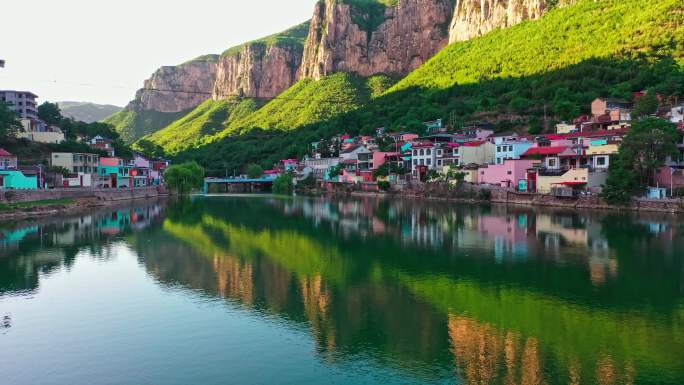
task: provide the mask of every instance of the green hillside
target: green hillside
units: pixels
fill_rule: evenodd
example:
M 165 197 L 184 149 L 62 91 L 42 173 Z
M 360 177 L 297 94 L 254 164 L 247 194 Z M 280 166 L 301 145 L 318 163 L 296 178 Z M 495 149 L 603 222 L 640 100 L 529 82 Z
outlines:
M 500 130 L 539 131 L 558 120 L 572 118 L 588 110 L 591 100 L 598 96 L 630 97 L 632 92 L 650 88 L 663 95 L 684 96 L 684 2 L 677 0 L 580 0 L 576 5 L 555 9 L 539 20 L 527 22 L 468 41 L 449 46 L 420 68 L 377 97 L 369 97 L 368 87 L 359 87 L 363 80 L 338 74 L 320 81 L 304 80 L 253 114 L 232 124 L 203 145 L 178 154 L 180 159 L 196 159 L 210 168 L 216 163 L 235 170 L 250 162 L 261 162 L 266 166 L 277 157 L 302 156 L 310 141 L 342 132 L 370 133 L 377 127 L 420 129 L 422 121 L 443 118 L 455 127 L 474 121 L 491 121 Z M 295 103 L 289 98 L 300 97 L 305 100 Z M 315 99 L 325 94 L 326 103 Z M 545 109 L 549 120 L 542 121 Z M 236 151 L 240 153 L 239 158 L 231 155 Z
M 166 126 L 186 115 L 190 111 L 184 111 L 172 113 L 167 113 L 145 110 L 137 111 L 126 109 L 117 113 L 104 120 L 103 122 L 113 125 L 115 129 L 120 135 L 122 140 L 128 143 L 135 141 L 136 139 L 155 132 L 161 128 Z
M 174 154 L 191 148 L 200 146 L 213 135 L 221 131 L 233 122 L 246 116 L 258 109 L 259 102 L 251 99 L 239 100 L 228 100 L 216 101 L 209 99 L 183 117 L 165 128 L 150 135 L 146 139 L 162 146 L 168 154 Z

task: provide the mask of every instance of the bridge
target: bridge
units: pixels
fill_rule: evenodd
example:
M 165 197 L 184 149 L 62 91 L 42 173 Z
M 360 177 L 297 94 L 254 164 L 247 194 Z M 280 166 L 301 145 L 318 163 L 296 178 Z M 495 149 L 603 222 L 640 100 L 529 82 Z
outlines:
M 203 191 L 206 195 L 209 191 L 209 186 L 213 184 L 215 185 L 234 186 L 238 186 L 246 190 L 252 190 L 256 188 L 261 188 L 272 185 L 277 176 L 272 174 L 266 174 L 259 178 L 236 177 L 230 178 L 205 178 L 204 182 Z

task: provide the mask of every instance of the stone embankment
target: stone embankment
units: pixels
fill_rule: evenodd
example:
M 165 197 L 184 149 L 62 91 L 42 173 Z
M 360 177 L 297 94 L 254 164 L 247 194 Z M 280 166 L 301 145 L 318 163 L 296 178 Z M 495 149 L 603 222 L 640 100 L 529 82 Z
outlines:
M 607 210 L 623 210 L 649 212 L 684 213 L 684 199 L 666 199 L 660 200 L 640 198 L 633 200 L 631 204 L 622 206 L 610 205 L 597 195 L 587 196 L 580 196 L 573 198 L 560 198 L 545 194 L 518 192 L 514 190 L 495 187 L 466 184 L 458 188 L 450 187 L 444 183 L 419 183 L 413 182 L 402 185 L 397 189 L 387 192 L 380 191 L 374 183 L 347 184 L 341 183 L 327 183 L 322 186 L 321 192 L 336 195 L 351 195 L 380 196 L 417 199 L 489 203 L 555 207 L 574 209 Z
M 162 186 L 150 186 L 152 187 L 137 188 L 132 190 L 124 189 L 119 190 L 111 189 L 61 189 L 39 190 L 0 190 L 0 203 L 10 204 L 15 203 L 37 201 L 65 199 L 93 199 L 105 202 L 110 201 L 118 201 L 135 199 L 150 198 L 169 195 L 167 189 Z
M 0 191 L 0 204 L 9 205 L 14 205 L 29 202 L 47 202 L 47 204 L 40 204 L 23 208 L 19 206 L 0 212 L 0 221 L 27 219 L 28 218 L 46 217 L 68 213 L 87 212 L 106 206 L 117 204 L 125 204 L 126 201 L 164 197 L 169 195 L 165 187 L 153 187 L 139 188 L 132 191 L 128 190 L 96 189 L 65 189 L 18 191 Z M 61 203 L 64 199 L 68 203 Z M 51 203 L 48 201 L 56 201 Z

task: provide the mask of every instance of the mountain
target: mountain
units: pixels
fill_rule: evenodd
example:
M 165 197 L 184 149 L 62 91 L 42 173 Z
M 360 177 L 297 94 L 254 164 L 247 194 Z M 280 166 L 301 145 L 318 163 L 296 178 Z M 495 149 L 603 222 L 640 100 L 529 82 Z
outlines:
M 111 105 L 104 105 L 86 102 L 62 101 L 64 102 L 57 102 L 64 116 L 72 118 L 78 121 L 82 121 L 88 123 L 90 123 L 104 119 L 122 110 L 122 107 Z
M 315 7 L 312 19 L 283 32 L 227 49 L 222 55 L 209 55 L 178 66 L 161 68 L 150 78 L 122 114 L 109 120 L 128 142 L 156 131 L 211 97 L 215 101 L 235 97 L 272 99 L 302 79 L 318 79 L 339 72 L 347 72 L 366 77 L 378 74 L 401 77 L 423 64 L 455 38 L 451 37 L 452 32 L 464 27 L 472 37 L 494 28 L 508 26 L 527 19 L 538 17 L 559 0 L 481 0 L 434 0 L 320 0 Z M 490 8 L 494 14 L 489 18 Z
M 320 79 L 303 79 L 283 94 L 247 115 L 228 124 L 216 124 L 207 136 L 199 138 L 196 146 L 180 146 L 163 130 L 150 137 L 154 141 L 165 138 L 164 146 L 180 160 L 195 159 L 206 165 L 221 164 L 229 168 L 238 168 L 250 162 L 261 162 L 266 166 L 279 159 L 305 154 L 309 142 L 343 132 L 370 133 L 377 127 L 419 129 L 421 122 L 441 117 L 456 126 L 471 121 L 491 121 L 500 130 L 540 130 L 554 121 L 587 111 L 590 101 L 597 96 L 629 97 L 632 92 L 649 88 L 664 95 L 684 96 L 684 3 L 678 0 L 578 0 L 576 4 L 563 7 L 548 3 L 540 19 L 485 33 L 491 24 L 482 24 L 479 37 L 453 43 L 386 90 L 369 98 L 355 96 L 369 89 L 353 85 L 369 82 L 363 76 L 320 73 Z M 315 17 L 311 24 L 308 46 L 316 23 Z M 347 32 L 335 41 L 351 38 Z M 415 0 L 398 2 L 398 8 Z M 315 100 L 315 95 L 326 95 L 325 99 Z M 530 18 L 536 15 L 517 10 Z M 341 82 L 341 75 L 350 80 Z M 330 93 L 330 84 L 336 85 Z M 363 68 L 365 61 L 356 68 Z

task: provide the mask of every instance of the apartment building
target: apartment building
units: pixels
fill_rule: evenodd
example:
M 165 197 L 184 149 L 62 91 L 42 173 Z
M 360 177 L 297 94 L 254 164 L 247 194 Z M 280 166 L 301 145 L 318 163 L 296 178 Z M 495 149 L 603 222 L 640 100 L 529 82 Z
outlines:
M 8 103 L 11 109 L 18 114 L 20 118 L 29 119 L 38 119 L 36 99 L 38 96 L 28 91 L 0 90 L 0 101 Z

